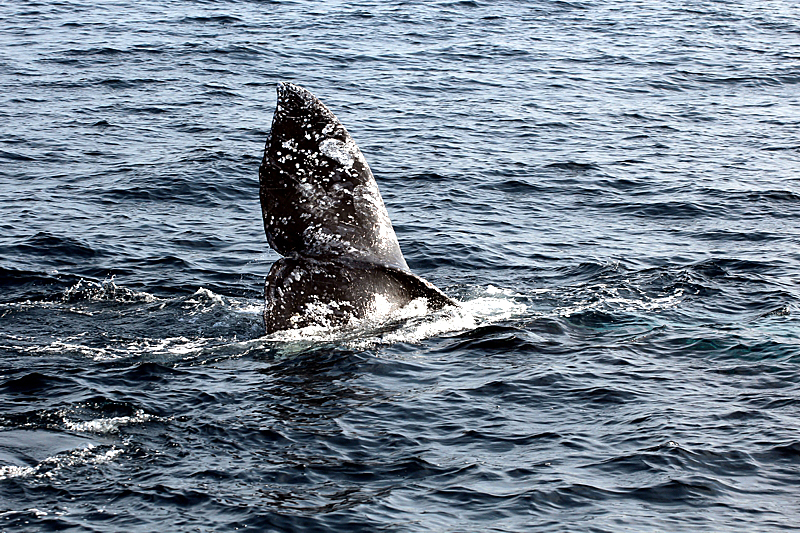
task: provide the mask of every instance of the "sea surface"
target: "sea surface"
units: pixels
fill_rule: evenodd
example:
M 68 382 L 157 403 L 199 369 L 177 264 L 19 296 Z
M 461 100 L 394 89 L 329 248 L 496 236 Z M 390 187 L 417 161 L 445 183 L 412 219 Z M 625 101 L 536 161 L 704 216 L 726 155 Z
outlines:
M 66 1 L 0 2 L 0 532 L 144 532 L 647 532 L 800 531 L 800 7 L 794 0 L 484 1 Z M 281 80 L 308 87 L 339 116 L 371 164 L 410 268 L 462 303 L 458 309 L 348 329 L 263 335 L 263 286 L 276 254 L 266 245 L 258 197 L 258 168 Z

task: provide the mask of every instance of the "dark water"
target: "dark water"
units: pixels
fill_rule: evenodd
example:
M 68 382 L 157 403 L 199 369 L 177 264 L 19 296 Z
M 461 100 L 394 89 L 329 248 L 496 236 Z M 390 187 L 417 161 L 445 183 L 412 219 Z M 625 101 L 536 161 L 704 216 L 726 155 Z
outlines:
M 793 0 L 644 2 L 555 1 L 517 2 L 7 2 L 0 5 L 0 526 L 2 531 L 781 531 L 800 528 L 800 11 Z M 266 247 L 258 203 L 257 168 L 274 107 L 276 83 L 286 79 L 310 88 L 339 115 L 372 165 L 410 268 L 463 302 L 462 310 L 361 331 L 263 338 L 261 316 L 264 277 L 277 255 Z

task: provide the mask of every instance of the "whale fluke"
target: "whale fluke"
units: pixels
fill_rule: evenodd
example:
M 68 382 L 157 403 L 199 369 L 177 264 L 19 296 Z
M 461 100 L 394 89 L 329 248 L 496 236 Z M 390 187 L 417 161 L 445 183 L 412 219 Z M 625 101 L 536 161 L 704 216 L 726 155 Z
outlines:
M 404 258 L 373 175 L 360 150 L 345 128 L 328 108 L 306 89 L 289 83 L 281 83 L 278 88 L 278 99 L 271 130 L 259 170 L 260 196 L 265 233 L 270 246 L 284 257 L 273 265 L 266 282 L 266 303 L 264 315 L 267 332 L 313 325 L 337 326 L 378 313 L 390 312 L 419 298 L 425 299 L 430 310 L 456 304 L 433 285 L 411 273 Z

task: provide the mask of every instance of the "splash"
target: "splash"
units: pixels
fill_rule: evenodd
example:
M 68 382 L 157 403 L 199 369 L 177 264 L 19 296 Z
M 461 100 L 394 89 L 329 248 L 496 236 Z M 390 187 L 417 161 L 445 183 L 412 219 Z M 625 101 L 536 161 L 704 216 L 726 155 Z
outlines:
M 115 282 L 114 275 L 111 278 L 98 282 L 82 279 L 72 286 L 65 290 L 61 299 L 64 302 L 87 301 L 143 302 L 150 303 L 159 299 L 155 296 L 146 292 L 136 291 L 123 287 L 118 286 Z
M 277 344 L 279 352 L 285 356 L 330 344 L 356 349 L 367 349 L 382 345 L 401 343 L 419 343 L 429 338 L 445 334 L 470 330 L 496 322 L 507 320 L 523 315 L 529 311 L 528 305 L 518 301 L 519 294 L 513 291 L 490 286 L 484 289 L 474 289 L 459 306 L 448 306 L 436 312 L 430 312 L 426 300 L 422 297 L 388 314 L 378 313 L 362 321 L 352 321 L 343 327 L 332 328 L 316 325 L 303 328 L 279 331 L 263 339 Z

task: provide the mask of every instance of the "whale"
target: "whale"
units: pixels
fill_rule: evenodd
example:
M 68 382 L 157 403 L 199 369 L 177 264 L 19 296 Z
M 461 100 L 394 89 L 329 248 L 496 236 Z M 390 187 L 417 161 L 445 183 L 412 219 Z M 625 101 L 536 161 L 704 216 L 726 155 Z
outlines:
M 372 320 L 378 321 L 411 304 L 424 306 L 422 311 L 433 311 L 459 304 L 431 283 L 412 273 L 403 255 L 375 179 L 366 160 L 350 134 L 331 110 L 309 91 L 295 84 L 283 82 L 277 86 L 277 102 L 259 170 L 259 192 L 264 228 L 269 246 L 282 256 L 271 266 L 265 285 L 264 321 L 267 334 L 312 326 L 337 328 Z

